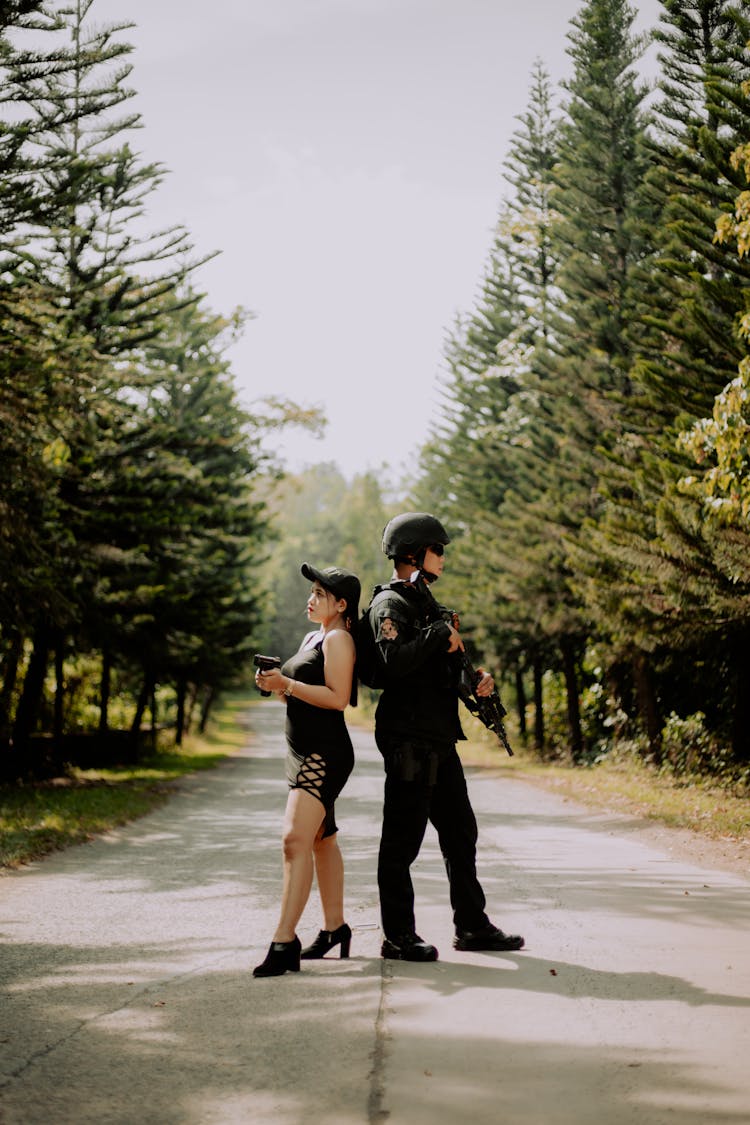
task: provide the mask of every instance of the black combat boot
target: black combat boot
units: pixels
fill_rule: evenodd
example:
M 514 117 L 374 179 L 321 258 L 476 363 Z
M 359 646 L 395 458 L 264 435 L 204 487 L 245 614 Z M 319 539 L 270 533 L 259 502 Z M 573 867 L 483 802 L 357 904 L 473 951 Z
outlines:
M 466 931 L 458 930 L 453 941 L 453 948 L 460 951 L 516 951 L 522 949 L 525 943 L 523 937 L 518 935 L 508 935 L 489 922 L 483 927 L 476 931 Z
M 423 941 L 423 939 L 414 933 L 408 933 L 393 939 L 385 938 L 382 944 L 381 951 L 382 958 L 419 962 L 429 962 L 438 960 L 438 950 L 432 945 Z

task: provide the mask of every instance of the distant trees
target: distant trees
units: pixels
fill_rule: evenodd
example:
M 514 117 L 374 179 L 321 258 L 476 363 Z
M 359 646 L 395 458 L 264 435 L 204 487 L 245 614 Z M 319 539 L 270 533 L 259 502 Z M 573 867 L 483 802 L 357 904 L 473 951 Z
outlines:
M 571 23 L 569 39 L 573 69 L 556 122 L 540 63 L 533 70 L 529 108 L 513 141 L 506 197 L 477 307 L 461 320 L 446 349 L 445 408 L 417 495 L 440 508 L 460 533 L 458 571 L 472 580 L 467 626 L 492 659 L 501 661 L 516 687 L 523 730 L 528 692 L 535 698 L 534 738 L 539 748 L 587 761 L 620 738 L 629 738 L 652 758 L 662 759 L 661 731 L 671 717 L 698 713 L 708 738 L 730 743 L 738 766 L 750 759 L 748 597 L 743 508 L 748 275 L 744 160 L 748 136 L 749 8 L 718 0 L 665 0 L 658 39 L 661 69 L 658 98 L 648 101 L 636 67 L 647 40 L 633 34 L 634 9 L 623 0 L 587 0 Z M 523 233 L 504 239 L 509 217 L 525 214 Z M 546 131 L 547 147 L 533 144 Z
M 258 627 L 262 643 L 270 653 L 285 658 L 295 652 L 308 626 L 304 611 L 310 585 L 300 573 L 300 564 L 305 560 L 316 566 L 342 566 L 358 574 L 362 588 L 362 609 L 369 599 L 373 586 L 389 578 L 391 566 L 382 553 L 380 535 L 393 511 L 386 506 L 383 488 L 375 472 L 367 472 L 347 481 L 332 463 L 311 466 L 304 474 L 287 476 L 269 499 L 268 509 L 276 539 L 263 570 L 264 582 L 270 592 L 266 617 Z

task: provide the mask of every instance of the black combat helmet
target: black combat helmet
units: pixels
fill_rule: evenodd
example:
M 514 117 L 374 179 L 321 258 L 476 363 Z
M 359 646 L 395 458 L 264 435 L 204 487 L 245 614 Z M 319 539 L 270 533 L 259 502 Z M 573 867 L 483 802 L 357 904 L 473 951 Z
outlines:
M 407 512 L 392 518 L 383 530 L 382 551 L 389 559 L 414 557 L 418 559 L 420 565 L 426 549 L 434 544 L 448 545 L 450 539 L 441 522 L 432 514 L 420 512 Z

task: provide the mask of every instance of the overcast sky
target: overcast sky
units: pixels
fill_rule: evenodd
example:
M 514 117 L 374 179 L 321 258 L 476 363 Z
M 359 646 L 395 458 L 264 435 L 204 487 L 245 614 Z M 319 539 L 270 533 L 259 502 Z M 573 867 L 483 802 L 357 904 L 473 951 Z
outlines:
M 438 381 L 444 337 L 457 314 L 470 308 L 479 285 L 503 189 L 501 170 L 517 115 L 525 112 L 533 60 L 541 58 L 555 84 L 571 72 L 565 44 L 570 20 L 582 6 L 575 0 L 212 0 L 96 0 L 93 11 L 97 24 L 126 19 L 137 26 L 122 36 L 133 44 L 135 103 L 144 123 L 134 142 L 145 159 L 162 162 L 171 172 L 149 203 L 153 227 L 178 221 L 188 228 L 199 252 L 222 251 L 195 278 L 213 310 L 226 314 L 240 304 L 256 314 L 231 356 L 240 396 L 248 404 L 269 393 L 322 408 L 329 421 L 324 439 L 315 441 L 295 430 L 276 445 L 293 471 L 310 462 L 335 461 L 347 477 L 387 463 L 392 471 L 412 470 L 439 405 Z M 655 25 L 662 7 L 658 0 L 636 0 L 638 29 Z

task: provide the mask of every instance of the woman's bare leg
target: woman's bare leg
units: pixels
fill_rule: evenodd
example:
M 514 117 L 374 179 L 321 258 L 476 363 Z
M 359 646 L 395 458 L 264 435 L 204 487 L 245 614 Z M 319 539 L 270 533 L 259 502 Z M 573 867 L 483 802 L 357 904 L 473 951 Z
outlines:
M 324 919 L 324 929 L 331 931 L 338 929 L 344 922 L 343 904 L 344 900 L 344 868 L 342 855 L 338 845 L 337 834 L 322 838 L 316 838 L 314 848 L 315 871 Z
M 313 846 L 325 814 L 323 806 L 319 800 L 304 790 L 294 789 L 289 792 L 284 822 L 282 843 L 283 853 L 283 886 L 280 916 L 273 940 L 279 942 L 288 942 L 294 939 L 298 923 L 309 898 L 313 875 Z

